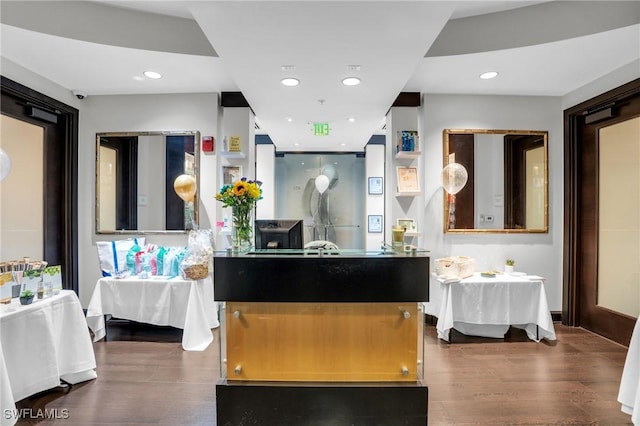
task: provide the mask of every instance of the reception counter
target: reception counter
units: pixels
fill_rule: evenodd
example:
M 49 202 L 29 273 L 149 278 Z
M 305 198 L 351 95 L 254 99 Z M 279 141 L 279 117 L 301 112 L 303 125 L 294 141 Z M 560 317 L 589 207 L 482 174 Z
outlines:
M 273 252 L 240 254 L 220 254 L 214 257 L 214 292 L 218 301 L 224 302 L 221 314 L 221 379 L 216 388 L 218 424 L 236 424 L 255 421 L 259 424 L 346 424 L 426 425 L 427 421 L 427 387 L 422 383 L 423 319 L 421 302 L 428 301 L 429 257 L 424 254 L 386 254 L 341 251 L 337 254 L 298 252 Z

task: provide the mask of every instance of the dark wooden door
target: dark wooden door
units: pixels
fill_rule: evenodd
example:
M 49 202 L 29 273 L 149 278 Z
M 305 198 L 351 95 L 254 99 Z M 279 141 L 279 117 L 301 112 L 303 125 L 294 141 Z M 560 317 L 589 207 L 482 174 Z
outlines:
M 505 229 L 521 229 L 534 228 L 536 227 L 526 222 L 527 212 L 527 164 L 526 155 L 528 151 L 544 147 L 544 138 L 539 135 L 516 135 L 506 135 L 504 138 L 504 205 Z
M 567 123 L 571 129 L 573 149 L 568 162 L 571 173 L 566 177 L 575 184 L 564 187 L 572 192 L 568 194 L 568 199 L 575 201 L 575 206 L 565 205 L 569 222 L 565 235 L 574 234 L 571 238 L 565 240 L 565 251 L 573 252 L 574 256 L 565 257 L 565 268 L 570 267 L 565 273 L 571 278 L 567 284 L 576 291 L 572 294 L 569 290 L 568 297 L 572 317 L 578 325 L 624 345 L 628 345 L 637 317 L 601 301 L 605 286 L 621 284 L 613 282 L 604 272 L 605 268 L 603 259 L 615 258 L 616 251 L 624 250 L 624 245 L 612 246 L 606 243 L 607 230 L 603 221 L 605 208 L 609 211 L 609 205 L 603 205 L 600 198 L 606 197 L 606 183 L 612 174 L 620 174 L 619 170 L 606 164 L 603 159 L 611 139 L 605 137 L 614 126 L 632 120 L 629 124 L 637 129 L 634 137 L 627 137 L 626 142 L 640 147 L 640 126 L 634 125 L 640 116 L 640 80 L 634 88 L 628 86 L 610 100 L 599 98 L 595 107 L 572 110 L 573 119 L 569 119 Z M 625 217 L 637 218 L 640 212 L 623 197 L 618 197 L 620 218 Z M 627 190 L 630 198 L 640 191 L 640 182 L 633 177 L 620 186 L 623 195 Z M 619 268 L 637 268 L 639 258 L 633 264 L 621 261 Z M 621 296 L 637 299 L 632 292 Z M 620 234 L 638 231 L 620 229 Z M 615 216 L 607 223 L 616 222 Z M 640 304 L 640 299 L 633 302 Z
M 39 126 L 44 127 L 44 179 L 42 192 L 44 199 L 44 238 L 43 257 L 50 265 L 62 265 L 63 287 L 77 290 L 77 133 L 78 113 L 76 109 L 23 86 L 2 76 L 1 83 L 1 110 L 4 115 Z

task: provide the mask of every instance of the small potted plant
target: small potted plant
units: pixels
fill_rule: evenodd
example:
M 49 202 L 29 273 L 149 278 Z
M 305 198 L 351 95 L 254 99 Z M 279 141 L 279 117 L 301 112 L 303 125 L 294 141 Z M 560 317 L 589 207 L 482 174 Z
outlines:
M 26 305 L 31 304 L 34 298 L 34 294 L 33 291 L 29 290 L 25 290 L 23 291 L 22 291 L 19 298 L 20 302 L 22 305 Z
M 514 272 L 515 260 L 513 259 L 506 259 L 505 264 L 505 273 L 510 273 Z

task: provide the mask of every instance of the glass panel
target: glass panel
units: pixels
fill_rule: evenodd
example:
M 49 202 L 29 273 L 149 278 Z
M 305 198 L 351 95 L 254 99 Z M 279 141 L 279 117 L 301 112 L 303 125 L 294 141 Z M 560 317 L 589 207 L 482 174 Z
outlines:
M 101 226 L 107 229 L 116 229 L 116 179 L 117 171 L 116 150 L 111 148 L 100 146 L 100 182 L 99 205 L 99 215 L 101 222 Z
M 226 329 L 227 325 L 226 316 L 226 302 L 221 302 L 219 305 L 219 314 L 220 328 L 219 326 L 220 334 L 220 352 L 219 356 L 220 364 L 220 377 L 226 380 L 227 376 L 227 336 Z
M 42 127 L 2 115 L 0 125 L 1 132 L 0 145 L 10 158 L 12 164 L 10 173 L 0 184 L 0 260 L 7 261 L 30 257 L 34 260 L 44 260 L 44 215 L 43 211 L 44 163 L 44 131 Z
M 359 249 L 364 247 L 364 204 L 366 191 L 364 158 L 359 157 L 352 153 L 339 154 L 297 153 L 286 153 L 283 157 L 276 157 L 276 177 L 275 181 L 277 198 L 275 211 L 276 219 L 304 219 L 305 228 L 304 243 L 320 239 L 331 241 L 341 248 L 352 248 Z M 317 178 L 323 174 L 327 179 Z M 318 189 L 323 189 L 322 194 Z
M 525 155 L 526 167 L 526 227 L 533 229 L 540 229 L 544 228 L 545 195 L 544 162 L 544 147 L 539 147 L 526 151 Z
M 598 290 L 597 305 L 638 318 L 640 312 L 640 136 L 640 118 L 637 118 L 600 129 L 599 134 L 599 185 Z
M 235 302 L 228 301 L 225 310 L 226 353 L 221 354 L 227 361 L 227 380 L 344 382 L 414 382 L 420 377 L 415 364 L 421 352 L 415 337 L 423 321 L 416 303 L 399 304 L 395 303 L 320 303 L 278 302 Z

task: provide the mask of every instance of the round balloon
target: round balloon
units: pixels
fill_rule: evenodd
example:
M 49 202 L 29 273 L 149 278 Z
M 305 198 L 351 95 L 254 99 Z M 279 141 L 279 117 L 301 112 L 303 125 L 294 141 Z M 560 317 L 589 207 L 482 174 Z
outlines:
M 328 189 L 330 181 L 328 177 L 326 175 L 320 174 L 322 175 L 317 176 L 315 180 L 315 185 L 320 194 L 322 194 Z
M 457 194 L 465 185 L 468 179 L 468 174 L 465 167 L 458 163 L 451 163 L 444 167 L 441 173 L 441 179 L 442 185 L 446 192 L 453 195 Z
M 4 180 L 9 174 L 11 170 L 11 160 L 7 153 L 1 148 L 0 149 L 0 181 Z
M 194 177 L 190 175 L 184 174 L 177 177 L 174 181 L 174 189 L 177 195 L 186 202 L 193 201 L 194 197 L 196 193 L 196 181 Z

